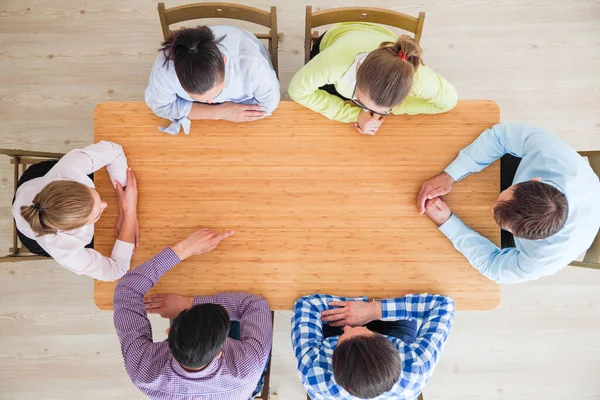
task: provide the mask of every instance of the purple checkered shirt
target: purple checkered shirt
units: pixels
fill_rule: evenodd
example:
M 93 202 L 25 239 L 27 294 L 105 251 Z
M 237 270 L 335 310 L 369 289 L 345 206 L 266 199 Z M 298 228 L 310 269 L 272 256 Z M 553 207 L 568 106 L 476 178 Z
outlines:
M 272 341 L 272 320 L 269 306 L 263 298 L 243 293 L 221 293 L 214 296 L 202 296 L 194 298 L 194 304 L 212 303 L 219 304 L 225 308 L 232 320 L 240 320 L 240 341 L 227 338 L 221 357 L 211 362 L 204 370 L 197 372 L 188 372 L 171 356 L 167 341 L 153 343 L 151 324 L 147 317 L 143 298 L 163 274 L 179 263 L 180 259 L 169 247 L 153 258 L 124 275 L 116 287 L 114 294 L 114 322 L 120 342 L 126 370 L 132 381 L 140 390 L 152 399 L 163 400 L 247 400 L 251 398 L 264 370 L 270 352 Z

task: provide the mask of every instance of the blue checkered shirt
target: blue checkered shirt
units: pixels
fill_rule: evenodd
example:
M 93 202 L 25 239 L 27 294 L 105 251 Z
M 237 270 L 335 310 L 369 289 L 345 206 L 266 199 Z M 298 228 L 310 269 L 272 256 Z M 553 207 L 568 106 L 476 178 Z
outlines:
M 436 295 L 422 294 L 381 301 L 382 309 L 382 320 L 416 319 L 418 323 L 416 341 L 410 345 L 397 338 L 386 336 L 399 351 L 402 362 L 402 372 L 399 380 L 391 390 L 377 397 L 377 399 L 411 400 L 416 399 L 431 376 L 450 331 L 455 309 L 452 298 Z M 324 338 L 322 329 L 321 312 L 331 308 L 328 304 L 333 301 L 368 301 L 366 297 L 356 298 L 343 298 L 327 295 L 316 294 L 299 298 L 295 303 L 292 319 L 292 342 L 297 360 L 297 366 L 300 378 L 310 397 L 315 400 L 344 400 L 357 399 L 335 383 L 332 366 L 332 355 L 340 336 Z

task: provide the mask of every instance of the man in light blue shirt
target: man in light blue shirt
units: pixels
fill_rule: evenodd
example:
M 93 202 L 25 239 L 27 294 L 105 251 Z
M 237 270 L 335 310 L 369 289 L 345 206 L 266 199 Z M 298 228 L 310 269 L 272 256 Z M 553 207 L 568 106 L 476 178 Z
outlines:
M 600 227 L 600 182 L 588 162 L 573 149 L 554 136 L 537 127 L 515 123 L 499 124 L 484 132 L 470 145 L 461 151 L 456 159 L 440 174 L 424 183 L 418 196 L 419 211 L 426 214 L 438 224 L 440 231 L 450 239 L 455 247 L 485 276 L 500 283 L 518 283 L 554 274 L 589 249 Z M 481 170 L 506 154 L 521 158 L 511 186 L 502 192 L 493 207 L 494 218 L 501 228 L 514 233 L 514 247 L 501 249 L 468 227 L 454 214 L 440 197 L 450 192 L 454 182 Z
M 236 122 L 245 122 L 260 119 L 270 115 L 279 104 L 280 96 L 279 83 L 266 48 L 256 37 L 247 31 L 230 26 L 200 27 L 180 30 L 164 42 L 155 61 L 145 93 L 146 104 L 160 117 L 171 120 L 172 124 L 167 128 L 158 128 L 163 132 L 178 134 L 182 126 L 186 135 L 190 129 L 190 120 L 207 119 L 221 119 Z

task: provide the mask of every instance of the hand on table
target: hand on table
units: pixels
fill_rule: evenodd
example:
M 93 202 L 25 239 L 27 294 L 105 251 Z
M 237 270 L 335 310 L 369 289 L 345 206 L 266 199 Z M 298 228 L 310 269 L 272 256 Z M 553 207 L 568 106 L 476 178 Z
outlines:
M 189 297 L 185 297 L 175 294 L 159 294 L 148 296 L 144 301 L 147 313 L 154 314 L 160 314 L 161 317 L 171 319 L 177 317 L 183 310 L 191 308 L 193 305 L 193 298 Z
M 441 198 L 437 197 L 430 200 L 427 200 L 425 206 L 425 214 L 436 223 L 438 227 L 445 223 L 449 219 L 452 214 L 451 210 L 445 202 Z
M 421 215 L 426 212 L 426 201 L 446 194 L 451 191 L 454 180 L 450 175 L 443 171 L 442 173 L 428 180 L 423 183 L 419 192 L 417 201 L 418 203 L 419 212 Z
M 382 314 L 381 306 L 380 302 L 349 301 L 345 302 L 337 301 L 329 302 L 329 306 L 338 308 L 331 309 L 321 312 L 321 319 L 323 322 L 327 322 L 332 326 L 362 326 L 374 320 L 380 319 Z
M 361 110 L 356 122 L 351 122 L 351 124 L 359 133 L 363 134 L 374 135 L 379 129 L 384 120 L 384 117 L 365 110 Z
M 221 241 L 234 234 L 233 230 L 222 233 L 218 233 L 206 228 L 201 228 L 191 234 L 186 238 L 176 244 L 172 249 L 181 261 L 191 256 L 204 254 L 214 250 Z
M 215 105 L 215 119 L 219 119 L 234 122 L 247 122 L 265 118 L 266 113 L 261 106 L 257 105 L 240 104 L 232 102 L 226 102 L 221 104 Z

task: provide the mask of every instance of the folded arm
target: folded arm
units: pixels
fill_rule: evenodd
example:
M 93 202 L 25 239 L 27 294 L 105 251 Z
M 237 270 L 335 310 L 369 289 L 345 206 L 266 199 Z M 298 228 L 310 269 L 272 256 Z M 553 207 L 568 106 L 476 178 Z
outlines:
M 267 116 L 272 114 L 279 104 L 280 100 L 280 85 L 274 70 L 271 68 L 265 60 L 253 60 L 250 71 L 252 81 L 254 88 L 254 97 L 259 105 L 263 108 L 267 115 Z
M 413 366 L 419 368 L 427 379 L 438 360 L 441 352 L 448 337 L 451 328 L 455 310 L 454 301 L 450 298 L 445 296 L 426 294 L 410 295 L 399 298 L 382 301 L 382 319 L 417 319 L 420 324 L 418 328 L 416 341 L 410 345 L 412 354 L 405 359 L 413 359 Z M 403 350 L 404 343 L 396 342 L 403 346 L 398 350 Z
M 455 181 L 462 179 L 472 173 L 479 172 L 492 163 L 500 158 L 505 154 L 509 154 L 521 158 L 525 157 L 527 153 L 540 146 L 546 145 L 550 143 L 555 143 L 558 139 L 554 136 L 534 126 L 525 125 L 517 123 L 505 123 L 498 124 L 485 131 L 472 143 L 460 152 L 458 156 L 445 170 Z
M 82 149 L 73 150 L 66 154 L 58 163 L 62 168 L 74 169 L 78 170 L 87 175 L 88 175 L 106 166 L 112 182 L 117 181 L 123 186 L 127 185 L 127 177 L 126 173 L 128 167 L 127 160 L 122 147 L 116 143 L 108 141 L 100 141 L 100 142 L 90 145 Z M 48 178 L 53 178 L 49 174 Z
M 334 60 L 335 54 L 330 54 L 330 48 L 315 57 L 311 60 L 295 74 L 290 83 L 288 89 L 288 93 L 293 100 L 310 109 L 321 114 L 329 119 L 344 122 L 356 122 L 360 112 L 360 108 L 352 106 L 340 98 L 318 88 L 327 84 L 334 84 L 338 78 L 342 76 L 347 68 L 337 65 Z

